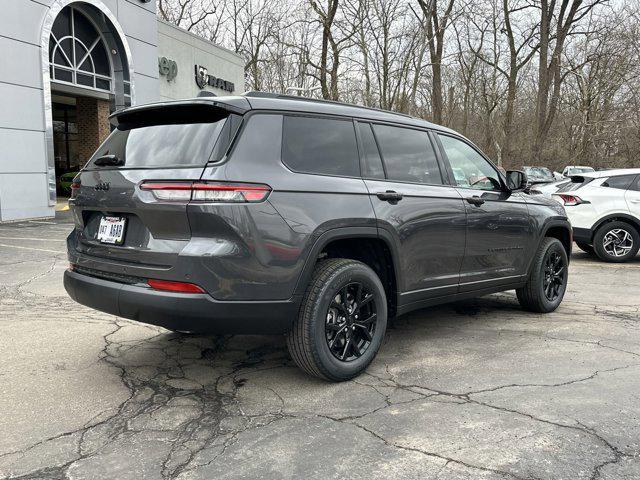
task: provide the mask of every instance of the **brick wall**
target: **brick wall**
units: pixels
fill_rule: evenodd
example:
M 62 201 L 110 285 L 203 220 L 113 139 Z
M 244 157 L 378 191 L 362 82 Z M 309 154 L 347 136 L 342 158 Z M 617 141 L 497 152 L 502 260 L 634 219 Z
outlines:
M 78 139 L 78 153 L 80 165 L 84 165 L 102 142 L 110 133 L 109 118 L 109 101 L 83 97 L 77 97 L 76 101 L 77 113 Z

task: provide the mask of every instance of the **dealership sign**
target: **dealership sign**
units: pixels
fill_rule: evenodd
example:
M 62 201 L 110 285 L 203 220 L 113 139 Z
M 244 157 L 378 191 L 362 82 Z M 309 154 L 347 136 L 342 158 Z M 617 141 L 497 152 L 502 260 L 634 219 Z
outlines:
M 209 75 L 207 69 L 204 67 L 199 65 L 195 65 L 195 79 L 196 83 L 200 89 L 204 89 L 207 86 L 224 90 L 225 91 L 232 92 L 236 89 L 233 83 L 226 80 Z
M 178 71 L 178 66 L 175 60 L 168 59 L 165 57 L 159 57 L 158 62 L 159 74 L 165 76 L 166 76 L 167 81 L 171 82 L 173 80 L 177 77 Z

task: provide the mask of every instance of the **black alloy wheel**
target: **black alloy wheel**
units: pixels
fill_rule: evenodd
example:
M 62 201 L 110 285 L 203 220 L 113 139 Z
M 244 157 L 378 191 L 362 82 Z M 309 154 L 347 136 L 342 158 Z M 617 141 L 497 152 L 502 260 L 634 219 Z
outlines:
M 544 270 L 543 288 L 546 298 L 550 301 L 555 301 L 559 296 L 566 281 L 566 267 L 563 258 L 558 251 L 549 251 L 546 256 Z
M 377 317 L 374 294 L 360 282 L 353 282 L 342 287 L 332 300 L 327 313 L 325 327 L 325 334 L 328 347 L 334 357 L 342 362 L 350 362 L 362 356 L 367 350 L 371 344 L 376 327 Z
M 376 272 L 369 266 L 355 259 L 331 258 L 317 262 L 313 275 L 304 295 L 298 315 L 287 335 L 287 345 L 292 358 L 296 365 L 309 374 L 330 381 L 343 381 L 351 379 L 363 372 L 373 360 L 381 346 L 387 326 L 387 298 L 385 289 Z
M 556 310 L 563 300 L 568 284 L 568 273 L 569 259 L 567 250 L 559 239 L 551 237 L 545 237 L 540 244 L 533 260 L 526 283 L 516 290 L 517 297 L 522 308 L 529 311 L 540 313 L 548 313 Z

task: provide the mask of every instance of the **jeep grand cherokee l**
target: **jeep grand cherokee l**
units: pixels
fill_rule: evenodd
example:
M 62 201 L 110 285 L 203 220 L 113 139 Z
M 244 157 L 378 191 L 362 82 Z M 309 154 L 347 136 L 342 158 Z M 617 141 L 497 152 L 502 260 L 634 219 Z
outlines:
M 336 103 L 265 94 L 249 94 L 242 96 L 206 98 L 129 108 L 111 116 L 115 129 L 74 181 L 71 205 L 76 227 L 68 238 L 69 269 L 63 278 L 67 292 L 77 302 L 115 315 L 179 331 L 221 334 L 285 334 L 294 363 L 310 374 L 334 381 L 350 379 L 364 370 L 378 352 L 390 317 L 428 306 L 515 288 L 523 309 L 546 313 L 558 308 L 566 288 L 572 234 L 563 207 L 555 201 L 525 194 L 526 176 L 520 172 L 501 173 L 473 144 L 452 130 L 404 115 Z

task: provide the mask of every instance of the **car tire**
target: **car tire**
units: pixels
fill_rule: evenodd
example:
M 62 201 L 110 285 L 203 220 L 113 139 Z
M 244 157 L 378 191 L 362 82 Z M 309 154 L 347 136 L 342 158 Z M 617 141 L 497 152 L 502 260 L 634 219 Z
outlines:
M 387 304 L 385 290 L 379 278 L 371 268 L 361 262 L 349 259 L 328 259 L 318 263 L 303 298 L 299 312 L 287 337 L 287 345 L 292 358 L 298 367 L 310 375 L 330 381 L 344 381 L 355 377 L 365 370 L 377 354 L 385 334 L 387 322 Z
M 593 246 L 582 242 L 576 242 L 576 245 L 583 251 L 588 254 L 592 255 L 596 254 L 595 253 Z
M 594 236 L 593 244 L 596 255 L 602 260 L 606 262 L 618 263 L 625 262 L 635 257 L 640 247 L 640 235 L 636 229 L 628 223 L 620 221 L 612 221 L 605 224 L 598 228 Z M 621 241 L 617 245 L 616 241 Z
M 566 250 L 560 241 L 555 238 L 548 237 L 544 238 L 535 255 L 528 279 L 525 286 L 516 290 L 517 297 L 522 308 L 529 311 L 540 313 L 548 313 L 556 310 L 562 301 L 566 290 L 568 278 L 568 258 Z

